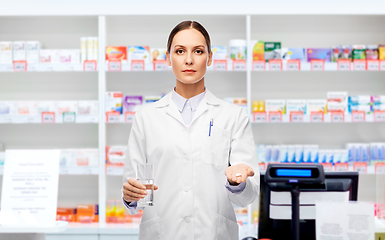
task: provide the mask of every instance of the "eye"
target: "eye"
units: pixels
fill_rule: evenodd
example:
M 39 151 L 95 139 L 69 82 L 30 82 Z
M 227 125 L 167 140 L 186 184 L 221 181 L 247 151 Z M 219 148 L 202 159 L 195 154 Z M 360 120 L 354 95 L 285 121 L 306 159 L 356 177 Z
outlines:
M 197 49 L 195 52 L 200 55 L 201 54 L 203 54 L 203 50 Z
M 184 50 L 183 49 L 179 49 L 175 51 L 177 54 L 183 54 L 184 52 Z

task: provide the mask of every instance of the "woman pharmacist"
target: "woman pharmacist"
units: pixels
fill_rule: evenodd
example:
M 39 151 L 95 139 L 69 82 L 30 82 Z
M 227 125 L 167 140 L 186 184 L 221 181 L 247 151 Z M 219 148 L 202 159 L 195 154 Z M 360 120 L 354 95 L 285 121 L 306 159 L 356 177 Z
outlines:
M 238 228 L 232 203 L 241 206 L 246 206 L 255 200 L 259 193 L 259 175 L 254 142 L 248 116 L 244 109 L 217 98 L 205 87 L 204 78 L 207 68 L 213 62 L 209 35 L 202 25 L 193 21 L 184 21 L 176 26 L 171 32 L 167 44 L 167 61 L 176 78 L 176 88 L 159 101 L 144 107 L 136 113 L 129 138 L 127 159 L 125 165 L 123 192 L 124 202 L 130 213 L 134 214 L 139 211 L 136 202 L 146 194 L 145 187 L 136 180 L 136 165 L 148 162 L 154 165 L 155 179 L 154 206 L 145 207 L 139 230 L 139 240 L 193 240 L 231 240 L 238 239 Z

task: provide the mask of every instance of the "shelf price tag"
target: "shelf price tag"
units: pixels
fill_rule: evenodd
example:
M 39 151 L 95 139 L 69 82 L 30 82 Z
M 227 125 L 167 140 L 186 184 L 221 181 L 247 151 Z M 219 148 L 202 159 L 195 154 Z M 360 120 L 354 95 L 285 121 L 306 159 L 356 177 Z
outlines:
M 281 71 L 282 69 L 282 60 L 278 59 L 273 59 L 269 60 L 269 70 L 274 71 Z
M 86 71 L 96 71 L 97 69 L 97 61 L 95 60 L 85 60 L 83 64 L 83 70 Z
M 311 112 L 310 121 L 313 122 L 324 122 L 324 113 L 322 112 Z
M 385 163 L 383 162 L 378 162 L 376 163 L 375 164 L 375 173 L 378 174 L 385 174 Z
M 335 163 L 335 171 L 343 172 L 348 171 L 349 167 L 349 164 L 347 163 Z
M 75 123 L 76 119 L 76 113 L 74 112 L 63 112 L 63 122 L 66 123 Z
M 353 62 L 354 70 L 359 71 L 365 71 L 366 69 L 366 62 L 367 64 L 366 60 L 356 59 L 354 59 Z
M 365 162 L 354 162 L 353 165 L 353 170 L 358 172 L 360 173 L 362 173 L 366 174 L 367 172 L 367 168 L 368 164 Z
M 16 72 L 26 72 L 27 70 L 27 62 L 25 61 L 14 61 L 13 64 L 13 71 Z
M 266 121 L 266 112 L 254 112 L 253 114 L 254 122 L 259 123 L 265 123 Z
M 373 112 L 374 116 L 374 121 L 379 122 L 384 122 L 385 120 L 385 111 L 381 111 L 377 110 Z
M 331 115 L 331 122 L 344 122 L 345 118 L 344 120 L 345 116 L 343 112 L 332 112 Z
M 59 170 L 59 174 L 62 175 L 68 175 L 69 173 L 69 169 L 64 167 L 60 167 Z
M 278 122 L 282 122 L 282 113 L 280 112 L 269 112 L 269 122 L 275 123 Z
M 227 69 L 227 60 L 214 60 L 213 66 L 215 71 L 226 71 Z
M 144 71 L 145 69 L 145 65 L 144 60 L 131 60 L 131 71 Z
M 153 70 L 156 71 L 166 71 L 168 68 L 167 61 L 165 60 L 154 60 L 153 63 Z
M 365 122 L 365 115 L 366 115 L 365 111 L 352 111 L 352 122 Z
M 373 71 L 377 71 L 380 70 L 380 61 L 378 60 L 367 60 L 367 70 Z
M 300 71 L 301 69 L 301 61 L 299 60 L 288 60 L 287 63 L 287 70 L 290 71 Z
M 232 62 L 233 60 L 233 70 L 236 71 L 245 71 L 246 69 L 246 60 L 234 60 L 233 58 Z
M 123 175 L 124 171 L 124 167 L 120 166 L 106 166 L 106 171 L 107 175 Z
M 266 164 L 264 163 L 259 163 L 259 168 L 260 172 L 264 172 L 266 169 Z
M 106 119 L 107 123 L 119 123 L 120 121 L 120 112 L 107 112 L 106 115 Z
M 380 70 L 385 71 L 385 60 L 380 60 Z
M 121 71 L 122 69 L 122 64 L 121 60 L 109 60 L 108 63 L 108 71 Z
M 290 112 L 290 122 L 303 122 L 304 118 L 304 116 L 303 112 L 299 111 L 292 111 L 294 112 Z
M 134 122 L 133 121 L 135 115 L 135 112 L 126 112 L 125 115 L 125 122 L 128 123 Z
M 324 69 L 324 60 L 316 59 L 312 59 L 311 62 L 311 70 L 316 71 L 323 71 Z
M 331 163 L 321 163 L 321 164 L 323 167 L 325 172 L 329 172 L 333 171 L 333 164 Z
M 264 71 L 266 67 L 266 61 L 264 60 L 254 60 L 252 64 L 253 68 L 253 70 L 258 71 Z
M 55 113 L 53 112 L 42 112 L 41 115 L 42 119 L 42 123 L 55 123 Z
M 350 69 L 351 67 L 351 60 L 349 59 L 338 59 L 337 64 L 338 70 L 341 71 L 348 71 L 352 69 Z

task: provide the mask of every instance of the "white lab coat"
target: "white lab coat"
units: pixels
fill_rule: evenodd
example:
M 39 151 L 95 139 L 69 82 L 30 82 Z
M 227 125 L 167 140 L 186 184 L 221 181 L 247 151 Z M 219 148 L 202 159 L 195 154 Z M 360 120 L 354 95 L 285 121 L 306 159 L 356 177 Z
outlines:
M 155 173 L 154 182 L 160 188 L 154 192 L 154 206 L 145 208 L 139 230 L 139 240 L 214 240 L 238 240 L 238 227 L 232 203 L 241 206 L 246 206 L 255 200 L 259 193 L 259 169 L 257 161 L 254 141 L 248 115 L 244 109 L 217 98 L 207 90 L 205 97 L 199 105 L 194 115 L 190 126 L 186 127 L 181 115 L 171 97 L 170 93 L 157 102 L 146 106 L 136 113 L 129 138 L 127 159 L 125 163 L 124 182 L 129 178 L 135 178 L 136 165 L 145 163 L 146 159 L 150 163 L 154 164 Z M 242 193 L 234 194 L 225 188 L 226 180 L 225 171 L 229 164 L 234 165 L 239 163 L 244 163 L 252 167 L 255 173 L 254 177 L 247 178 L 246 186 Z M 214 119 L 210 137 L 209 135 L 210 119 Z M 138 209 L 129 210 L 131 214 L 138 213 Z

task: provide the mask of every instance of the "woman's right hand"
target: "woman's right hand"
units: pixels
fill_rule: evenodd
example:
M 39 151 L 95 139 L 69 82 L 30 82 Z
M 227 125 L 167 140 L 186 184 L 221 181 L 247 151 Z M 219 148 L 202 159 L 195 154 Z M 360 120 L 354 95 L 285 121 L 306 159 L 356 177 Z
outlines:
M 139 201 L 139 200 L 144 198 L 147 193 L 145 186 L 138 181 L 134 179 L 128 179 L 126 183 L 123 186 L 123 197 L 126 202 L 128 202 Z M 154 190 L 156 190 L 159 188 L 158 187 L 154 185 Z

